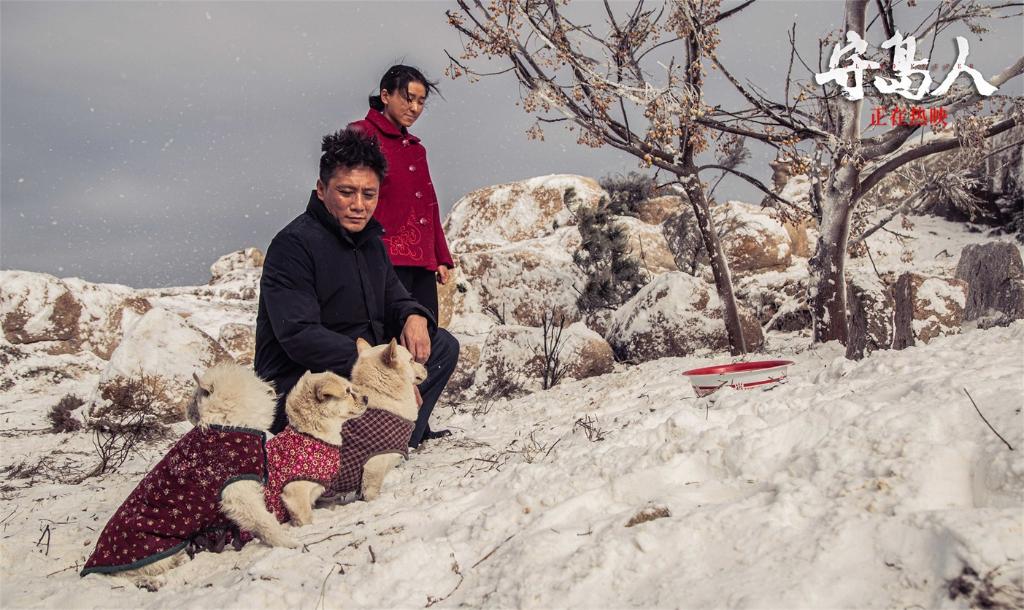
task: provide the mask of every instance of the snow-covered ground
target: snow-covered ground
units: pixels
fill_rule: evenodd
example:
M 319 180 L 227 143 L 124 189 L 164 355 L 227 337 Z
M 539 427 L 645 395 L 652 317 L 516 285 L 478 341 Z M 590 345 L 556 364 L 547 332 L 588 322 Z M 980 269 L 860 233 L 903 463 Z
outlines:
M 66 392 L 86 393 L 99 375 L 81 356 L 50 357 L 58 370 L 44 393 L 21 392 L 0 409 L 3 454 L 0 458 L 0 555 L 2 607 L 412 608 L 417 607 L 574 608 L 963 608 L 993 603 L 1008 608 L 1024 605 L 1024 456 L 1024 321 L 1009 327 L 963 333 L 902 351 L 880 351 L 859 362 L 847 361 L 836 343 L 806 348 L 806 338 L 774 338 L 772 355 L 794 359 L 788 383 L 766 391 L 724 389 L 710 399 L 697 399 L 681 371 L 729 357 L 662 359 L 512 400 L 438 407 L 439 426 L 455 429 L 453 438 L 427 444 L 388 478 L 379 500 L 316 510 L 314 524 L 297 532 L 305 549 L 273 549 L 254 542 L 239 552 L 203 553 L 172 573 L 169 584 L 155 594 L 139 590 L 122 578 L 77 575 L 107 519 L 169 444 L 145 448 L 118 472 L 71 485 L 57 480 L 93 465 L 90 437 L 85 432 L 63 435 L 44 432 L 47 408 Z M 1015 450 L 1011 451 L 982 421 L 963 389 Z M 35 477 L 12 476 L 12 467 L 29 468 L 47 460 Z M 86 371 L 62 381 L 62 365 Z

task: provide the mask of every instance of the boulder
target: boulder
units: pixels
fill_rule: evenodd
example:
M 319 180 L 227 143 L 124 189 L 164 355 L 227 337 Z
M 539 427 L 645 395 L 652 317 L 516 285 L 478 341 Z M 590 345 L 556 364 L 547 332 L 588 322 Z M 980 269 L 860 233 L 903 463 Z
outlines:
M 84 350 L 90 351 L 101 358 L 108 359 L 123 335 L 125 329 L 151 308 L 150 303 L 127 286 L 91 283 L 75 278 L 59 279 L 48 274 L 20 271 L 0 271 L 0 321 L 5 337 L 11 344 L 22 345 L 37 344 L 51 354 L 72 353 Z
M 678 270 L 673 254 L 663 233 L 661 227 L 646 223 L 636 218 L 625 216 L 619 216 L 614 219 L 626 231 L 630 250 L 629 254 L 637 260 L 641 269 L 645 269 L 652 275 Z
M 777 209 L 765 208 L 737 201 L 730 201 L 712 209 L 715 223 L 731 271 L 737 274 L 756 273 L 768 270 L 779 270 L 788 267 L 791 262 L 792 249 L 789 234 L 784 227 Z
M 738 303 L 741 307 L 755 316 L 763 329 L 790 332 L 810 328 L 812 323 L 809 309 L 806 302 L 808 271 L 805 263 L 794 264 L 782 271 L 767 271 L 763 273 L 736 277 L 734 283 L 734 293 Z
M 968 284 L 962 280 L 923 276 L 915 273 L 907 272 L 900 276 L 893 289 L 894 307 L 894 328 L 893 349 L 900 349 L 915 345 L 918 341 L 925 343 L 938 336 L 959 333 L 964 313 Z
M 546 237 L 518 242 L 503 247 L 463 254 L 459 257 L 460 279 L 465 290 L 461 295 L 452 295 L 452 316 L 458 316 L 473 313 L 486 313 L 500 323 L 540 326 L 544 312 L 559 312 L 573 322 L 581 317 L 576 305 L 577 294 L 572 288 L 582 284 L 584 273 L 572 262 L 572 254 L 580 245 L 579 232 L 573 227 L 565 227 Z M 457 282 L 454 290 L 459 290 Z
M 641 362 L 672 356 L 687 356 L 699 350 L 721 351 L 728 349 L 728 339 L 723 319 L 722 306 L 714 287 L 695 277 L 679 271 L 658 276 L 615 312 L 608 334 L 608 339 L 618 358 Z M 763 335 L 756 317 L 741 308 L 740 316 L 748 351 L 756 351 L 763 343 Z
M 654 197 L 641 202 L 636 209 L 637 217 L 643 222 L 652 225 L 659 225 L 667 219 L 677 213 L 684 206 L 689 206 L 689 203 L 679 196 L 673 195 Z
M 142 387 L 149 396 L 145 405 L 146 415 L 164 423 L 184 420 L 184 410 L 194 390 L 193 372 L 198 373 L 218 362 L 232 359 L 231 355 L 213 339 L 177 315 L 160 308 L 153 308 L 140 318 L 113 352 L 108 365 L 101 375 L 94 400 L 88 411 L 90 419 L 117 418 L 124 415 L 118 411 L 126 405 L 112 397 L 125 395 L 124 388 Z
M 490 398 L 513 396 L 529 391 L 542 388 L 545 366 L 544 329 L 521 326 L 496 326 L 489 333 L 481 349 L 473 390 L 479 396 Z M 556 342 L 557 327 L 550 328 L 548 332 L 548 344 L 558 357 L 558 365 L 550 364 L 549 368 L 557 373 L 559 380 L 582 379 L 611 372 L 615 366 L 611 348 L 603 338 L 580 323 L 564 326 Z
M 475 375 L 480 363 L 481 352 L 486 336 L 474 336 L 458 334 L 456 337 L 460 344 L 459 358 L 456 367 L 445 388 L 444 396 L 449 402 L 461 400 L 470 389 L 474 382 Z
M 674 262 L 678 270 L 686 272 L 692 275 L 696 275 L 701 265 L 707 265 L 708 259 L 701 234 L 697 225 L 695 214 L 690 206 L 686 205 L 681 207 L 672 215 L 663 222 L 661 226 L 662 233 L 666 240 L 666 246 L 673 256 Z
M 255 300 L 258 296 L 259 285 L 262 273 L 262 268 L 264 257 L 263 253 L 257 248 L 249 247 L 220 257 L 210 268 L 211 276 L 209 283 L 210 288 L 206 291 L 194 290 L 196 296 L 207 295 L 219 299 Z
M 846 347 L 846 358 L 853 360 L 859 360 L 869 353 L 881 349 L 890 349 L 893 339 L 893 315 L 894 303 L 892 290 L 874 275 L 851 273 L 847 278 L 847 307 L 849 314 L 848 340 Z
M 810 217 L 806 217 L 800 220 L 794 220 L 786 219 L 782 221 L 783 226 L 789 237 L 791 252 L 793 256 L 805 258 L 809 258 L 813 255 L 818 236 L 817 229 L 817 221 Z
M 570 175 L 551 175 L 482 188 L 472 192 L 455 203 L 445 223 L 444 231 L 453 252 L 468 252 L 546 236 L 560 227 L 575 224 L 575 219 L 565 202 L 565 190 L 572 188 L 580 205 L 595 206 L 605 192 L 594 179 Z
M 1008 241 L 968 245 L 963 249 L 955 274 L 956 278 L 966 282 L 969 288 L 963 319 L 971 321 L 981 318 L 992 318 L 1004 323 L 1024 317 L 1024 265 L 1018 247 Z
M 264 261 L 264 255 L 258 248 L 249 247 L 220 257 L 210 268 L 211 277 L 209 284 L 216 284 L 228 280 L 233 276 L 237 276 L 238 272 L 246 272 L 261 269 Z
M 221 326 L 219 332 L 219 343 L 232 357 L 238 363 L 244 365 L 250 365 L 254 362 L 255 344 L 255 327 L 247 324 L 237 323 L 228 323 Z

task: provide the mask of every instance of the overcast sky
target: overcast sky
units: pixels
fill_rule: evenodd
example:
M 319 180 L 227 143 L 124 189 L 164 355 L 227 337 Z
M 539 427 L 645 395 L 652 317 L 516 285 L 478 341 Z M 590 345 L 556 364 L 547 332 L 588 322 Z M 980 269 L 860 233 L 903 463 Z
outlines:
M 558 126 L 549 126 L 545 142 L 529 141 L 524 132 L 534 121 L 514 104 L 519 96 L 511 75 L 474 82 L 444 80 L 445 49 L 456 55 L 462 46 L 443 15 L 452 2 L 64 3 L 3 1 L 0 10 L 0 268 L 30 270 L 144 287 L 206 283 L 210 264 L 221 255 L 249 245 L 265 249 L 273 235 L 303 209 L 315 181 L 321 136 L 365 115 L 367 98 L 391 63 L 412 63 L 440 82 L 444 99 L 434 98 L 412 131 L 424 139 L 443 214 L 462 196 L 478 187 L 550 173 L 576 173 L 596 177 L 638 169 L 635 159 L 613 150 L 583 148 Z M 817 37 L 842 25 L 842 2 L 759 1 L 724 28 L 721 53 L 725 63 L 778 96 L 788 55 L 785 31 L 796 18 L 803 43 L 814 49 Z M 972 36 L 970 60 L 988 76 L 1024 52 L 1020 16 L 984 37 Z M 759 201 L 761 196 L 741 182 L 727 181 L 716 196 Z M 765 154 L 756 155 L 748 170 L 766 179 Z M 726 89 L 712 89 L 709 94 L 732 100 Z M 581 6 L 599 16 L 600 3 Z M 952 43 L 943 50 L 953 60 Z

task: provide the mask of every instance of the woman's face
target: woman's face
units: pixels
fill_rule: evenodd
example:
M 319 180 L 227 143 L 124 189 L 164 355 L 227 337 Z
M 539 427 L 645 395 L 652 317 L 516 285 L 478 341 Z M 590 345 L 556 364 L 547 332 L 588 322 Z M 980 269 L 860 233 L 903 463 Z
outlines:
M 424 84 L 413 80 L 407 86 L 406 92 L 398 91 L 392 92 L 382 89 L 380 93 L 381 99 L 385 106 L 384 114 L 395 126 L 410 128 L 423 112 L 427 97 L 427 90 Z

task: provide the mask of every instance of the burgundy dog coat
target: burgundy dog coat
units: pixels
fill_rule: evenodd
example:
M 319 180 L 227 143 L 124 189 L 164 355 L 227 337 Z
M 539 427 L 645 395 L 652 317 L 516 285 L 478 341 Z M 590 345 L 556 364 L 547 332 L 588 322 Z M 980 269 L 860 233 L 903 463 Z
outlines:
M 340 458 L 339 447 L 295 430 L 289 425 L 283 431 L 267 442 L 267 454 L 269 477 L 265 492 L 266 503 L 279 522 L 285 522 L 289 517 L 281 497 L 284 486 L 292 481 L 303 480 L 318 483 L 328 488 L 338 473 Z
M 346 421 L 342 428 L 342 441 L 339 473 L 326 495 L 342 494 L 354 491 L 361 491 L 364 466 L 372 456 L 390 453 L 397 453 L 407 458 L 408 444 L 416 423 L 384 410 L 370 407 L 359 417 Z
M 253 480 L 263 484 L 266 479 L 266 438 L 264 432 L 246 428 L 211 425 L 206 429 L 194 428 L 178 441 L 165 456 L 143 479 L 118 509 L 102 531 L 93 552 L 81 573 L 112 573 L 135 569 L 173 555 L 199 540 L 206 541 L 219 538 L 222 546 L 225 532 L 238 529 L 220 510 L 221 493 L 228 484 L 241 480 Z M 241 541 L 235 534 L 236 545 L 252 537 L 246 533 Z

